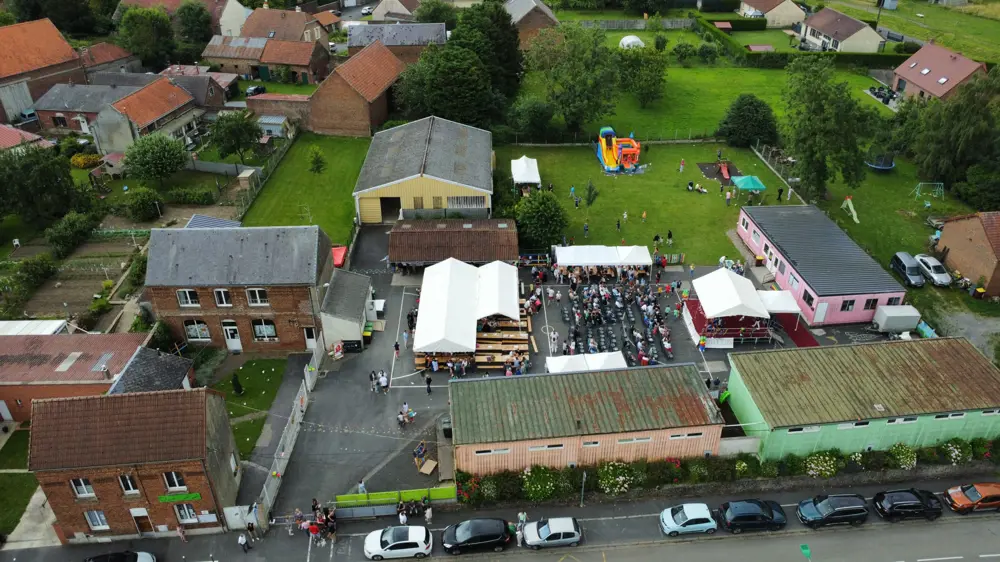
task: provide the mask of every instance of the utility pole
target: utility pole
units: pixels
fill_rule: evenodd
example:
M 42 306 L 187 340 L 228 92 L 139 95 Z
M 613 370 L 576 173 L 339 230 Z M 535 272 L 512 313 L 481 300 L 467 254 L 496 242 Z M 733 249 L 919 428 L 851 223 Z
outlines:
M 587 476 L 587 472 L 584 470 L 582 478 L 581 490 L 580 503 L 580 507 L 583 508 L 584 506 L 584 501 L 585 487 Z

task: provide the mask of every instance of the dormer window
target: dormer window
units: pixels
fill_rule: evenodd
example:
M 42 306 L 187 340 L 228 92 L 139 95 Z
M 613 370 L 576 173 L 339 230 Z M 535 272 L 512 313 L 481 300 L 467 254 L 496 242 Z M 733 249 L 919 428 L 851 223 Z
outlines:
M 922 75 L 926 75 L 929 74 L 930 70 L 929 68 L 924 68 L 921 72 Z
M 937 82 L 942 85 L 946 83 L 947 83 L 948 79 L 947 77 L 941 77 Z
M 270 31 L 267 37 L 270 38 L 274 38 L 276 33 L 275 31 Z

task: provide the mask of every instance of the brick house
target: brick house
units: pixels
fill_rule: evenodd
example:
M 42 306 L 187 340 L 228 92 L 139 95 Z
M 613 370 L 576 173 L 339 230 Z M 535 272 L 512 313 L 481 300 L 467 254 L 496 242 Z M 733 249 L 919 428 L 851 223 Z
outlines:
M 893 89 L 910 97 L 947 99 L 962 85 L 977 75 L 983 77 L 987 72 L 986 64 L 978 62 L 933 43 L 933 41 L 924 45 L 894 71 Z
M 948 268 L 957 270 L 976 284 L 982 278 L 986 296 L 995 296 L 1000 295 L 1000 234 L 1000 212 L 981 212 L 951 218 L 945 221 L 937 247 L 945 256 L 943 261 Z
M 86 84 L 87 78 L 79 55 L 69 44 L 48 18 L 0 27 L 0 45 L 4 46 L 0 54 L 0 123 L 16 122 L 21 112 L 31 107 L 34 100 L 38 99 L 54 85 L 69 83 Z
M 56 133 L 78 132 L 84 134 L 91 134 L 90 123 L 96 119 L 99 112 L 124 97 L 139 90 L 139 87 L 126 86 L 74 84 L 56 84 L 34 103 L 33 107 L 39 120 L 41 130 Z
M 539 33 L 542 29 L 558 25 L 558 20 L 550 8 L 540 0 L 508 0 L 505 4 L 505 8 L 510 15 L 512 21 L 518 30 L 520 45 L 522 49 L 528 48 L 531 42 Z
M 146 280 L 147 294 L 157 318 L 169 327 L 175 338 L 194 343 L 226 347 L 232 352 L 301 351 L 315 347 L 321 322 L 318 316 L 323 282 L 329 278 L 332 269 L 331 244 L 325 233 L 317 226 L 290 227 L 175 229 L 153 229 L 149 244 L 149 263 Z
M 228 85 L 236 81 L 236 75 L 230 75 L 214 73 L 196 74 L 182 74 L 174 75 L 161 73 L 160 75 L 141 73 L 100 72 L 90 75 L 91 83 L 109 86 L 141 88 L 165 77 L 173 84 L 183 89 L 193 97 L 195 107 L 215 112 L 224 108 L 227 96 L 226 85 L 220 82 L 217 76 L 221 76 L 224 82 L 226 77 L 233 76 Z
M 32 400 L 99 395 L 107 392 L 115 377 L 120 374 L 138 347 L 145 345 L 148 334 L 75 334 L 8 336 L 0 337 L 0 420 L 28 421 L 32 416 Z
M 302 11 L 300 6 L 293 10 L 270 9 L 265 7 L 254 10 L 244 23 L 239 35 L 245 37 L 254 37 L 272 39 L 283 41 L 303 41 L 310 42 L 321 41 L 325 42 L 327 33 L 313 15 Z
M 123 72 L 136 73 L 142 71 L 142 64 L 140 58 L 117 45 L 105 42 L 99 42 L 80 50 L 81 61 L 88 77 L 95 72 Z
M 372 43 L 379 41 L 389 49 L 398 59 L 407 64 L 415 64 L 419 59 L 420 55 L 427 46 L 433 44 L 443 45 L 447 39 L 447 32 L 444 23 L 399 23 L 395 24 L 375 24 L 351 26 L 348 30 L 348 54 L 353 56 Z
M 202 53 L 202 62 L 211 65 L 218 65 L 220 72 L 248 75 L 253 79 L 260 79 L 260 57 L 268 40 L 264 38 L 251 38 L 216 35 L 208 43 Z
M 103 154 L 125 152 L 136 139 L 155 132 L 190 143 L 197 128 L 198 119 L 206 112 L 195 107 L 195 100 L 188 92 L 165 77 L 160 77 L 151 83 L 107 106 L 101 110 L 91 124 L 98 150 Z
M 246 98 L 247 108 L 256 115 L 278 115 L 285 116 L 297 126 L 305 127 L 310 123 L 311 101 L 311 96 L 300 94 L 288 94 L 266 93 Z
M 149 392 L 169 390 L 192 389 L 195 383 L 193 360 L 145 347 L 138 347 L 108 391 L 108 395 L 142 392 Z
M 330 54 L 327 45 L 316 41 L 288 41 L 268 39 L 259 59 L 261 67 L 261 77 L 266 80 L 273 78 L 278 67 L 288 66 L 292 73 L 291 82 L 304 84 L 319 83 L 328 76 L 330 65 Z
M 180 525 L 188 535 L 217 533 L 225 531 L 224 507 L 234 506 L 242 473 L 223 395 L 203 388 L 195 390 L 178 390 L 43 400 L 36 400 L 28 463 L 57 519 L 53 526 L 63 544 L 93 543 L 149 537 L 174 537 Z
M 388 117 L 390 105 L 389 97 L 390 89 L 405 68 L 405 64 L 378 40 L 360 51 L 343 64 L 338 66 L 311 96 L 309 129 L 322 134 L 361 136 L 371 136 Z

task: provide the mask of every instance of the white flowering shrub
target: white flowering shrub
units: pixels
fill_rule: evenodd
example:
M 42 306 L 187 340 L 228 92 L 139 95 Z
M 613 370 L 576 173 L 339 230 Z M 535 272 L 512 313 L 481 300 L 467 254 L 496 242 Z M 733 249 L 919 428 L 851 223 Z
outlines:
M 953 465 L 963 464 L 971 460 L 971 447 L 965 442 L 959 439 L 952 439 L 940 446 L 939 449 L 946 461 Z
M 634 474 L 630 465 L 622 462 L 613 461 L 601 465 L 598 469 L 598 484 L 601 491 L 606 494 L 613 495 L 619 495 L 625 493 L 632 487 L 634 480 Z
M 523 491 L 526 499 L 533 501 L 543 501 L 551 499 L 555 495 L 556 487 L 557 473 L 551 468 L 536 465 L 526 469 L 522 474 Z
M 917 465 L 917 458 L 916 451 L 912 448 L 904 443 L 897 443 L 890 447 L 887 452 L 894 466 L 904 470 L 911 470 Z
M 805 470 L 806 474 L 814 478 L 829 478 L 835 476 L 838 470 L 838 463 L 836 458 L 825 452 L 813 454 L 806 458 L 805 463 Z
M 737 460 L 735 464 L 735 469 L 737 477 L 741 478 L 746 476 L 749 470 L 749 466 L 747 462 L 742 460 Z
M 479 490 L 485 500 L 490 501 L 496 501 L 498 498 L 498 488 L 496 482 L 492 479 L 486 478 L 482 480 Z

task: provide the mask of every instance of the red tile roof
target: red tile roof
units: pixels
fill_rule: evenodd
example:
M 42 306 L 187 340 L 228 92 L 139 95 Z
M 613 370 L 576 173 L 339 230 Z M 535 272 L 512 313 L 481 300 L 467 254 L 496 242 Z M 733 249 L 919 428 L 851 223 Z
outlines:
M 81 334 L 77 333 L 40 336 L 0 336 L 0 382 L 20 382 L 27 383 L 50 382 L 111 382 L 110 377 L 120 372 L 129 359 L 145 339 L 146 334 Z M 110 375 L 102 371 L 101 366 L 106 366 Z
M 251 97 L 252 99 L 257 100 L 286 101 L 308 102 L 310 98 L 310 95 L 292 94 L 286 94 L 266 93 L 264 94 L 259 94 Z
M 245 37 L 255 37 L 289 41 L 300 41 L 308 24 L 315 19 L 313 15 L 305 12 L 297 12 L 293 10 L 267 9 L 259 8 L 253 11 L 244 23 L 239 35 Z
M 322 11 L 312 15 L 324 27 L 328 27 L 340 22 L 341 18 L 329 11 Z
M 55 27 L 48 18 L 1 27 L 0 29 L 0 43 L 3 47 L 0 51 L 0 78 L 5 78 L 78 59 L 78 55 Z
M 214 392 L 202 388 L 193 390 L 177 390 L 41 400 L 34 400 L 32 404 L 32 423 L 28 465 L 32 471 L 144 464 L 149 463 L 204 459 L 207 452 L 208 399 L 222 399 Z
M 0 151 L 10 149 L 22 144 L 33 144 L 40 147 L 47 148 L 54 146 L 54 144 L 35 134 L 11 126 L 0 124 Z
M 314 51 L 317 45 L 317 42 L 295 41 L 289 41 L 269 39 L 266 44 L 260 57 L 260 62 L 266 64 L 283 64 L 291 66 L 309 66 Z
M 173 15 L 183 2 L 185 0 L 122 0 L 122 4 L 150 8 L 154 8 L 158 6 L 162 6 L 166 9 L 167 13 Z M 221 16 L 226 4 L 226 0 L 193 0 L 204 5 L 211 16 L 213 26 L 218 26 Z
M 786 1 L 787 0 L 742 0 L 743 2 L 761 12 L 766 14 Z
M 516 262 L 519 257 L 517 231 L 514 221 L 510 219 L 482 219 L 474 220 L 452 219 L 399 221 L 389 232 L 389 262 L 394 263 L 435 263 L 450 258 L 472 263 L 486 263 L 494 261 Z
M 99 42 L 81 50 L 81 58 L 82 62 L 85 67 L 95 66 L 127 58 L 133 56 L 132 53 L 117 45 L 105 42 Z
M 350 86 L 370 103 L 374 101 L 394 83 L 406 67 L 381 41 L 375 41 L 350 58 L 347 62 L 339 66 L 335 70 Z
M 977 213 L 969 214 L 949 218 L 944 221 L 945 223 L 976 218 L 981 222 L 987 238 L 994 252 L 995 256 L 1000 257 L 1000 212 L 981 212 Z
M 937 97 L 942 97 L 961 84 L 979 70 L 986 72 L 986 65 L 932 43 L 927 43 L 895 70 L 895 74 L 910 83 Z M 940 83 L 941 79 L 945 79 L 945 84 Z
M 823 8 L 823 9 L 807 18 L 804 23 L 807 26 L 815 29 L 839 41 L 843 41 L 854 35 L 869 25 L 867 24 L 830 8 Z
M 112 106 L 141 128 L 146 126 L 188 103 L 193 101 L 193 97 L 184 89 L 171 83 L 166 77 L 154 81 L 137 91 L 115 102 Z

